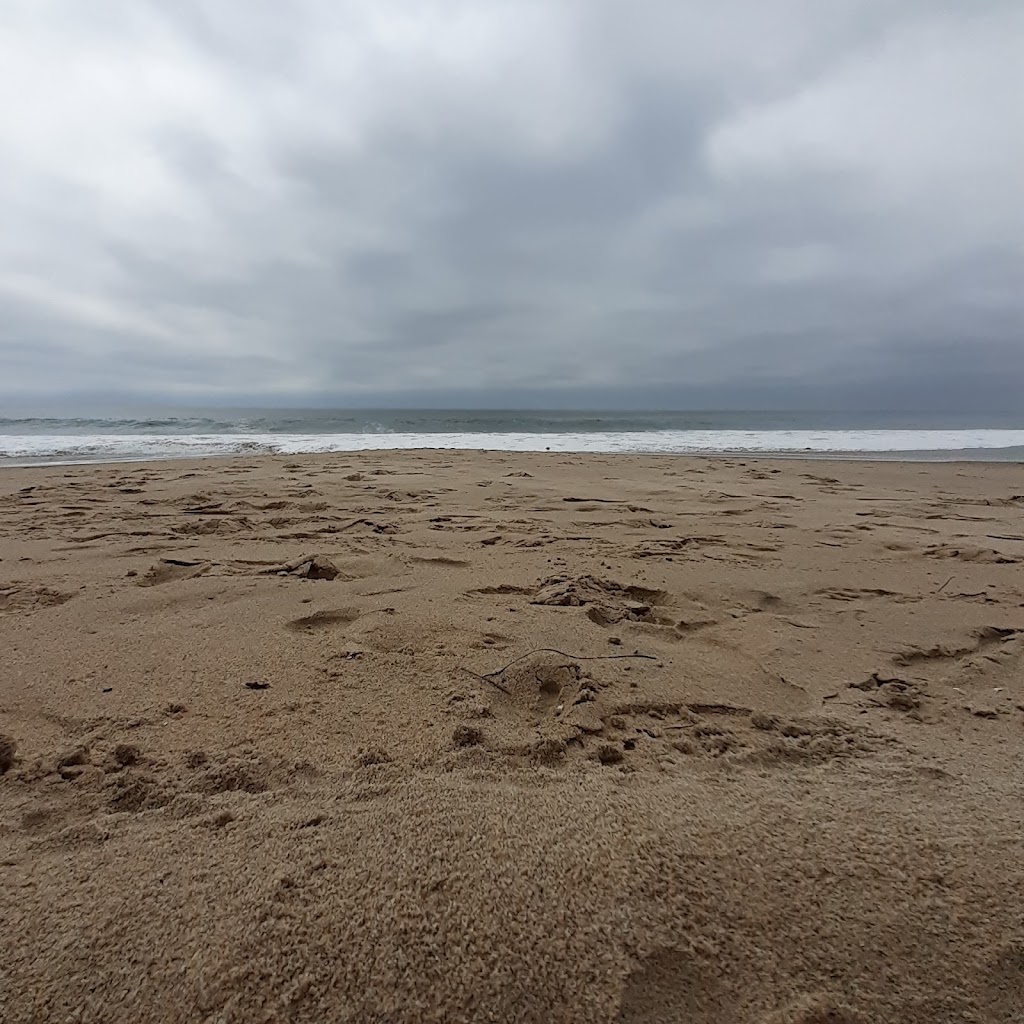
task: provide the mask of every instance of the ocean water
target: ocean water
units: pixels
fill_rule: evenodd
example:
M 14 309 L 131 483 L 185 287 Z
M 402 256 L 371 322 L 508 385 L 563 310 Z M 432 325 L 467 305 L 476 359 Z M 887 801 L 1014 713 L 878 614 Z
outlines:
M 1024 415 L 913 415 L 888 413 L 672 412 L 388 410 L 221 410 L 161 412 L 155 415 L 123 414 L 92 418 L 0 417 L 0 461 L 17 463 L 134 461 L 263 453 L 288 454 L 419 448 L 482 450 L 683 454 L 726 453 L 938 459 L 949 458 L 1024 461 Z

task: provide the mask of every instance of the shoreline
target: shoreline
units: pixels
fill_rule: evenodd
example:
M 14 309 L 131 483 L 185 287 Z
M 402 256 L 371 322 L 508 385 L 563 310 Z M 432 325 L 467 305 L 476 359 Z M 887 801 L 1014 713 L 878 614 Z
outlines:
M 1017 447 L 1002 449 L 964 449 L 897 451 L 804 451 L 740 450 L 732 449 L 674 452 L 660 450 L 642 451 L 488 449 L 474 448 L 424 448 L 367 448 L 295 453 L 275 451 L 231 452 L 204 454 L 178 454 L 145 458 L 49 459 L 29 460 L 0 458 L 0 470 L 73 466 L 165 465 L 180 462 L 264 458 L 327 458 L 344 455 L 400 453 L 404 452 L 440 455 L 555 455 L 581 457 L 649 457 L 687 459 L 719 458 L 822 462 L 980 464 L 1024 465 L 1024 449 Z
M 0 461 L 9 464 L 96 464 L 264 454 L 338 454 L 357 451 L 390 451 L 531 452 L 658 455 L 900 460 L 905 461 L 1024 461 L 1024 429 L 1008 427 L 869 427 L 809 429 L 804 426 L 700 426 L 641 428 L 627 419 L 621 426 L 588 427 L 583 419 L 560 429 L 549 421 L 526 418 L 522 424 L 486 430 L 470 417 L 462 421 L 435 423 L 445 429 L 412 429 L 403 421 L 394 428 L 301 432 L 292 421 L 281 419 L 281 429 L 264 429 L 240 422 L 237 429 L 208 432 L 136 432 L 74 430 L 70 432 L 0 434 Z

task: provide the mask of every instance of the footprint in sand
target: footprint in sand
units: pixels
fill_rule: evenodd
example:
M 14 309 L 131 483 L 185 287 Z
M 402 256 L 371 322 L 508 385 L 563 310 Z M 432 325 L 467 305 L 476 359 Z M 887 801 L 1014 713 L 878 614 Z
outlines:
M 513 638 L 499 633 L 489 632 L 482 634 L 479 638 L 469 642 L 470 647 L 476 649 L 481 649 L 504 650 L 511 646 L 514 642 Z
M 1011 942 L 999 949 L 991 961 L 978 1002 L 992 1015 L 984 1019 L 1003 1024 L 1020 1024 L 1024 1019 L 1024 942 Z
M 773 1013 L 764 1019 L 764 1024 L 868 1024 L 867 1018 L 854 1010 L 842 1001 L 826 995 L 813 995 L 802 997 L 784 1008 Z
M 940 559 L 955 559 L 961 561 L 989 564 L 1018 564 L 1022 558 L 988 547 L 983 547 L 971 545 L 934 545 L 925 549 L 923 553 L 925 557 Z
M 728 992 L 715 966 L 688 952 L 664 948 L 655 953 L 627 978 L 616 1024 L 731 1024 L 738 1021 L 736 1001 Z M 828 995 L 810 993 L 759 1019 L 765 1024 L 867 1024 L 867 1019 L 843 1001 Z
M 70 600 L 75 594 L 62 592 L 43 586 L 32 586 L 14 583 L 5 585 L 0 583 L 0 614 L 11 612 L 32 612 L 38 609 L 58 606 Z
M 412 556 L 408 559 L 411 563 L 442 566 L 454 568 L 468 567 L 471 563 L 467 560 L 446 556 Z
M 138 580 L 136 585 L 142 587 L 150 587 L 178 581 L 192 579 L 205 574 L 212 568 L 212 563 L 199 560 L 173 559 L 161 559 L 158 563 L 154 564 L 143 577 Z
M 727 1024 L 734 1019 L 735 1001 L 726 993 L 713 965 L 699 960 L 693 954 L 673 949 L 663 949 L 653 954 L 626 979 L 617 1020 L 618 1024 Z
M 318 611 L 308 616 L 297 618 L 286 623 L 285 628 L 293 632 L 312 633 L 336 627 L 344 627 L 356 621 L 360 616 L 360 611 L 355 608 L 343 608 L 339 609 Z

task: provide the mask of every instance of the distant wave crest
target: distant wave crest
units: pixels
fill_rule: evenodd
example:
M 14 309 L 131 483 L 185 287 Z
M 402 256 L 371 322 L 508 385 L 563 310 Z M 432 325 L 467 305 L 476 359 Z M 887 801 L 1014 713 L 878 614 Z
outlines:
M 100 433 L 75 435 L 39 433 L 0 434 L 0 458 L 19 461 L 130 461 L 259 453 L 289 454 L 398 449 L 441 449 L 618 453 L 697 454 L 718 452 L 796 454 L 861 453 L 876 454 L 964 452 L 1024 452 L 1024 430 L 992 429 L 956 430 L 686 430 L 534 433 L 516 432 L 400 433 L 381 429 L 355 433 L 310 434 L 242 433 Z

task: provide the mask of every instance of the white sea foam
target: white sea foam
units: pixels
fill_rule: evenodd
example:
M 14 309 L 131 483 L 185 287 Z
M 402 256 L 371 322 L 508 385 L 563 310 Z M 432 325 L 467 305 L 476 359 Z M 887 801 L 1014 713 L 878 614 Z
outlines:
M 798 454 L 858 453 L 877 454 L 920 453 L 969 453 L 977 456 L 1024 448 L 1024 429 L 887 430 L 682 430 L 558 433 L 468 433 L 182 434 L 6 435 L 0 436 L 0 458 L 18 461 L 92 462 L 159 459 L 255 453 L 301 454 L 372 450 L 423 449 L 688 454 L 720 452 Z

